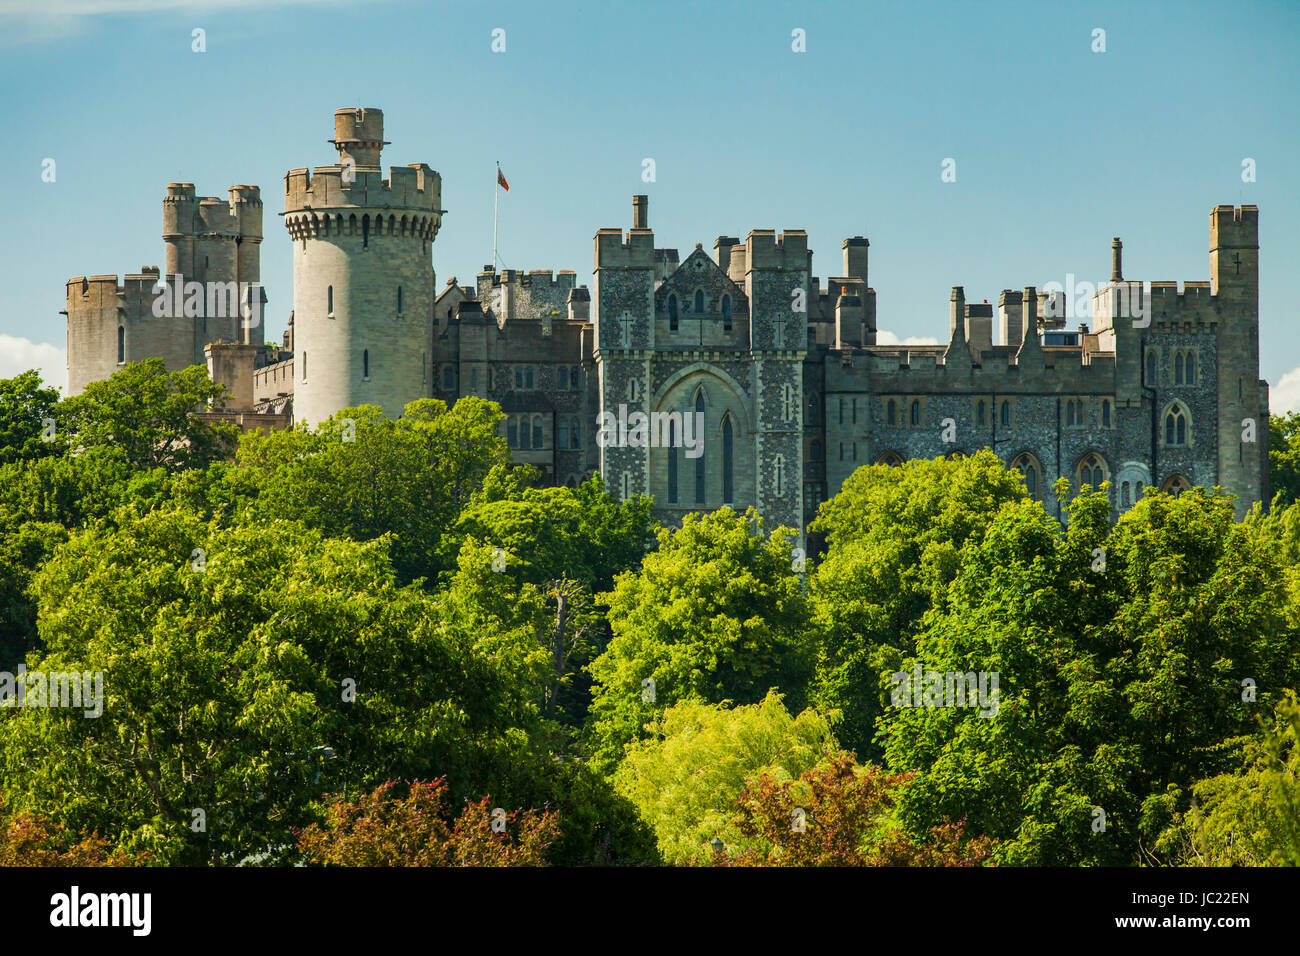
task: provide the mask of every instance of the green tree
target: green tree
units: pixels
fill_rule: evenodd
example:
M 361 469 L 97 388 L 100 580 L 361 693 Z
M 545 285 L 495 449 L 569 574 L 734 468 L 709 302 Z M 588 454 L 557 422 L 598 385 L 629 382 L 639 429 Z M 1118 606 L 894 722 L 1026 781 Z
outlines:
M 203 466 L 230 453 L 238 440 L 239 428 L 228 422 L 206 419 L 201 415 L 213 402 L 219 403 L 225 393 L 224 386 L 211 382 L 204 367 L 197 365 L 168 373 L 161 358 L 151 358 L 126 365 L 107 379 L 90 382 L 81 394 L 64 399 L 58 409 L 70 448 L 106 446 L 119 450 L 131 467 L 143 469 L 161 468 L 170 473 Z
M 837 747 L 827 719 L 811 709 L 792 717 L 774 691 L 759 703 L 734 708 L 687 699 L 668 708 L 650 737 L 634 742 L 614 775 L 615 788 L 628 799 L 655 833 L 663 860 L 677 865 L 709 863 L 712 853 L 710 842 L 717 837 L 730 846 L 769 848 L 770 843 L 743 835 L 733 820 L 736 804 L 749 778 L 765 772 L 783 779 L 795 778 Z
M 1283 415 L 1270 415 L 1269 420 L 1269 486 L 1278 504 L 1285 505 L 1293 503 L 1300 499 L 1300 412 L 1289 412 Z
M 317 426 L 246 436 L 239 446 L 236 465 L 223 477 L 243 521 L 262 521 L 277 517 L 298 520 L 331 536 L 367 541 L 389 533 L 394 534 L 393 559 L 402 581 L 433 577 L 454 565 L 454 549 L 449 562 L 443 552 L 443 537 L 494 466 L 508 464 L 510 451 L 496 432 L 501 415 L 496 404 L 468 396 L 449 409 L 442 401 L 422 400 L 408 404 L 402 419 L 388 419 L 376 405 L 346 409 Z
M 40 372 L 29 370 L 9 379 L 0 379 L 0 465 L 42 458 L 63 451 L 57 424 L 58 414 L 56 410 L 60 398 L 57 389 L 43 386 Z M 52 433 L 45 428 L 47 422 L 55 425 Z
M 223 529 L 174 508 L 119 518 L 120 527 L 88 530 L 75 535 L 45 564 L 32 586 L 45 653 L 28 661 L 29 670 L 102 673 L 103 716 L 87 718 L 81 710 L 22 708 L 0 713 L 0 784 L 16 811 L 43 814 L 65 827 L 114 835 L 124 851 L 152 850 L 163 863 L 231 863 L 258 853 L 273 862 L 293 853 L 292 828 L 310 823 L 309 806 L 325 792 L 378 786 L 383 780 L 446 777 L 456 798 L 482 792 L 525 753 L 536 710 L 512 669 L 484 660 L 464 622 L 441 619 L 435 600 L 416 588 L 395 586 L 385 539 L 364 544 L 326 539 L 289 521 Z M 194 810 L 201 810 L 207 826 L 194 830 Z
M 999 674 L 999 703 L 991 715 L 967 706 L 891 706 L 883 720 L 890 769 L 917 774 L 899 803 L 902 817 L 913 834 L 956 818 L 1000 841 L 996 858 L 1014 864 L 1115 864 L 1171 859 L 1173 826 L 1188 804 L 1191 783 L 1236 765 L 1258 712 L 1295 680 L 1294 635 L 1282 612 L 1286 591 L 1272 552 L 1263 536 L 1233 521 L 1231 500 L 1196 490 L 1174 499 L 1151 492 L 1111 528 L 1109 503 L 1103 494 L 1082 495 L 1071 504 L 1067 533 L 1034 502 L 1002 508 L 981 542 L 968 544 L 945 607 L 932 612 L 903 671 Z M 1258 686 L 1259 700 L 1242 690 L 1248 679 Z
M 599 767 L 609 769 L 621 758 L 624 745 L 643 735 L 643 727 L 674 702 L 692 699 L 743 704 L 761 701 L 773 687 L 781 690 L 796 711 L 802 709 L 812 668 L 805 599 L 792 563 L 790 540 L 793 533 L 783 527 L 764 537 L 760 518 L 752 510 L 743 516 L 725 507 L 707 516 L 687 515 L 680 530 L 659 532 L 657 550 L 646 556 L 639 569 L 619 575 L 613 592 L 600 598 L 608 607 L 613 636 L 606 650 L 590 666 L 595 680 L 590 725 L 592 742 Z
M 1017 473 L 1007 471 L 993 453 L 986 450 L 965 459 L 912 460 L 897 468 L 882 465 L 860 468 L 846 481 L 840 493 L 824 504 L 810 531 L 828 535 L 828 552 L 816 568 L 810 589 L 819 644 L 813 701 L 824 711 L 838 710 L 844 716 L 836 731 L 843 745 L 863 756 L 880 754 L 872 740 L 875 722 L 883 711 L 877 677 L 914 651 L 914 640 L 927 610 L 943 605 L 947 588 L 957 572 L 962 547 L 968 540 L 979 541 L 1003 504 L 1026 499 L 1026 491 Z

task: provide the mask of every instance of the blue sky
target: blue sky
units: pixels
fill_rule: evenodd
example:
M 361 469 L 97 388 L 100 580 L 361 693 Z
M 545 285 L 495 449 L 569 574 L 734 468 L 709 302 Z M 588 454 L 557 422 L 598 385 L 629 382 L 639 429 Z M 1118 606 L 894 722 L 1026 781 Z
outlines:
M 868 235 L 880 328 L 901 338 L 946 339 L 949 289 L 961 283 L 968 301 L 995 300 L 1001 288 L 1108 277 L 1111 236 L 1123 237 L 1127 279 L 1207 280 L 1209 210 L 1218 203 L 1256 203 L 1261 209 L 1261 373 L 1275 389 L 1274 407 L 1300 408 L 1300 339 L 1285 298 L 1300 264 L 1300 57 L 1300 5 L 1293 3 L 821 3 L 719 2 L 469 4 L 239 0 L 194 4 L 170 0 L 0 0 L 0 87 L 7 91 L 2 169 L 11 199 L 0 241 L 0 375 L 37 363 L 61 386 L 64 282 L 77 274 L 124 273 L 162 262 L 161 201 L 168 181 L 192 181 L 201 195 L 222 195 L 235 182 L 261 185 L 266 206 L 263 278 L 269 296 L 268 337 L 280 335 L 292 305 L 290 245 L 279 218 L 286 169 L 331 163 L 332 112 L 343 105 L 381 107 L 386 121 L 385 165 L 427 162 L 442 174 L 446 219 L 433 251 L 439 287 L 452 274 L 467 282 L 490 259 L 495 161 L 512 183 L 502 201 L 500 257 L 509 268 L 573 268 L 590 283 L 593 234 L 603 226 L 629 226 L 633 193 L 648 192 L 656 244 L 681 250 L 756 228 L 806 228 L 818 276 L 838 275 L 842 238 Z M 956 159 L 957 182 L 941 183 L 941 162 Z M 192 29 L 206 30 L 206 53 L 191 52 Z M 1256 161 L 1257 182 L 1242 183 L 1242 160 Z M 55 183 L 40 181 L 46 157 L 58 163 Z M 655 159 L 656 182 L 642 182 L 642 159 Z M 505 53 L 490 50 L 494 28 L 505 29 Z M 790 49 L 795 28 L 806 33 L 806 53 Z M 1106 52 L 1092 52 L 1095 28 L 1105 29 Z

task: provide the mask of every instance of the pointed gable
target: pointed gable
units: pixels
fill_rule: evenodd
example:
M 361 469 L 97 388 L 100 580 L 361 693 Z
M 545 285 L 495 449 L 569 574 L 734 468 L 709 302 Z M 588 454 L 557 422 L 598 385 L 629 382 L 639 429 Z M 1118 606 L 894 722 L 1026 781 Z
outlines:
M 745 292 L 704 252 L 701 244 L 697 243 L 695 249 L 660 285 L 655 294 L 656 314 L 666 314 L 669 310 L 669 297 L 675 297 L 679 317 L 684 319 L 705 316 L 715 317 L 721 314 L 723 296 L 729 297 L 732 314 L 742 314 L 745 303 Z

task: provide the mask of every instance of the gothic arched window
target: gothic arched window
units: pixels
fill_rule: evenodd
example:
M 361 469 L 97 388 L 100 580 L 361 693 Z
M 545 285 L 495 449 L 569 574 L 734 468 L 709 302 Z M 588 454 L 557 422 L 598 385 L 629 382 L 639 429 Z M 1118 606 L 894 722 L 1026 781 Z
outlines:
M 1188 352 L 1186 356 L 1185 377 L 1186 384 L 1190 385 L 1195 384 L 1195 358 L 1194 353 Z
M 913 426 L 920 426 L 920 402 L 914 399 L 911 405 L 910 421 Z
M 977 427 L 983 427 L 986 425 L 986 403 L 981 399 L 977 404 Z
M 705 481 L 706 477 L 705 464 L 705 455 L 702 453 L 695 460 L 695 504 L 705 504 Z M 696 392 L 695 403 L 695 411 L 697 415 L 696 423 L 702 423 L 705 410 L 705 406 L 702 388 Z M 705 431 L 701 427 L 698 439 L 702 442 Z M 704 445 L 701 444 L 701 453 Z
M 1100 456 L 1094 453 L 1090 453 L 1081 459 L 1077 471 L 1078 485 L 1090 485 L 1095 489 L 1099 489 L 1101 485 L 1106 479 L 1104 462 Z
M 896 423 L 896 403 L 891 399 L 887 404 L 887 423 L 888 427 L 894 427 Z
M 668 308 L 670 323 L 670 331 L 677 331 L 679 327 L 678 304 L 675 294 L 668 297 Z
M 1165 416 L 1165 444 L 1172 446 L 1182 446 L 1187 444 L 1188 417 L 1185 411 L 1181 405 L 1175 404 L 1170 407 Z
M 571 441 L 570 447 L 574 449 L 580 449 L 582 446 L 582 436 L 580 419 L 577 416 L 571 419 L 570 441 Z
M 1165 483 L 1162 490 L 1167 494 L 1176 496 L 1191 487 L 1186 478 L 1178 474 L 1174 474 Z
M 1000 418 L 1000 422 L 1002 426 L 1009 427 L 1011 423 L 1010 406 L 1009 402 L 1005 400 L 1001 403 Z
M 368 349 L 363 351 L 363 379 L 369 379 L 369 358 Z
M 668 459 L 668 502 L 676 505 L 678 498 L 678 479 L 677 422 L 669 418 L 669 438 L 667 451 Z
M 1111 405 L 1110 400 L 1106 399 L 1102 401 L 1102 426 L 1106 428 L 1111 427 Z
M 117 362 L 121 364 L 125 363 L 125 331 L 124 326 L 119 326 L 117 333 Z M 304 372 L 304 380 L 305 378 L 305 370 Z
M 704 313 L 704 292 L 697 290 L 694 297 L 694 310 L 697 315 Z
M 1011 464 L 1012 469 L 1017 470 L 1021 473 L 1027 490 L 1032 498 L 1038 499 L 1039 489 L 1039 483 L 1042 476 L 1041 466 L 1037 459 L 1030 453 L 1022 453 L 1015 458 Z
M 533 448 L 544 448 L 543 420 L 541 415 L 534 415 L 532 419 L 532 444 Z
M 734 477 L 733 462 L 734 442 L 731 416 L 729 414 L 723 419 L 722 434 L 723 504 L 734 503 Z
M 1174 385 L 1180 385 L 1184 384 L 1184 355 L 1180 352 L 1175 355 L 1174 372 Z
M 522 449 L 528 449 L 530 446 L 530 426 L 528 417 L 524 414 L 519 417 L 519 443 L 518 447 Z
M 510 448 L 514 448 L 518 447 L 519 442 L 517 417 L 512 416 L 508 419 L 507 426 L 507 443 Z

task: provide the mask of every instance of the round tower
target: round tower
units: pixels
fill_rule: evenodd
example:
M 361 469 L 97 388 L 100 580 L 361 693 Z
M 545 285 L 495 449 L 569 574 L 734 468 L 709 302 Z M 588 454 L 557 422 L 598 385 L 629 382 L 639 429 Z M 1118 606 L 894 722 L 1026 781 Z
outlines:
M 431 250 L 442 220 L 440 175 L 423 163 L 391 168 L 388 180 L 382 177 L 383 117 L 379 109 L 349 107 L 335 112 L 335 144 L 338 164 L 291 170 L 286 176 L 284 219 L 294 246 L 294 419 L 315 425 L 344 408 L 366 404 L 377 405 L 390 417 L 399 416 L 407 403 L 431 394 L 433 272 Z

